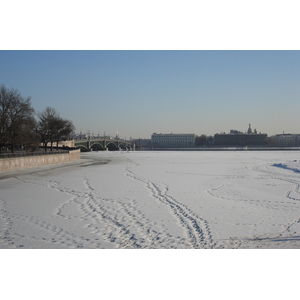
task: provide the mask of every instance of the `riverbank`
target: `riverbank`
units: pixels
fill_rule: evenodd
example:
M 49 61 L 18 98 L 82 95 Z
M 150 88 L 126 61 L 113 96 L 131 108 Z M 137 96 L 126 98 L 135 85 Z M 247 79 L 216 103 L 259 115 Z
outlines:
M 51 153 L 43 153 L 39 155 L 31 156 L 12 157 L 8 158 L 0 158 L 0 171 L 7 171 L 21 169 L 28 168 L 45 165 L 61 163 L 66 162 L 80 160 L 80 150 L 71 150 L 73 151 L 68 151 L 64 153 L 53 154 Z
M 160 148 L 146 149 L 146 151 L 300 151 L 300 147 L 256 147 L 248 146 L 246 147 L 201 147 L 181 148 Z

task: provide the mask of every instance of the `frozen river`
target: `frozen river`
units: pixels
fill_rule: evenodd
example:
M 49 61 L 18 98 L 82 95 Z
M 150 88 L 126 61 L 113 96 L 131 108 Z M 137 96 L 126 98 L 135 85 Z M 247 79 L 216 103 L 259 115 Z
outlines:
M 48 248 L 95 248 L 100 249 L 131 248 L 166 249 L 215 248 L 219 249 L 248 248 L 300 248 L 300 173 L 299 152 L 284 152 L 270 151 L 212 152 L 192 151 L 156 152 L 102 152 L 82 153 L 81 161 L 64 164 L 0 173 L 0 248 Z

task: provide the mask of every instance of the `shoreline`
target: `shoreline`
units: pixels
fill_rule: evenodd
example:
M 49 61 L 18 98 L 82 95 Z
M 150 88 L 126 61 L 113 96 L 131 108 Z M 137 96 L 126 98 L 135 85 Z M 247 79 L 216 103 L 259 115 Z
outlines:
M 202 148 L 157 148 L 146 150 L 135 150 L 138 151 L 300 151 L 300 147 L 204 147 Z

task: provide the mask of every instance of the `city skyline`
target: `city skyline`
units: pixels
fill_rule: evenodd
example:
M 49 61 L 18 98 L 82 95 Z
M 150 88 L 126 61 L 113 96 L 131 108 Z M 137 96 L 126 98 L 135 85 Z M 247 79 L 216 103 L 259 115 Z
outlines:
M 1 65 L 0 71 L 1 83 L 8 88 L 17 88 L 23 97 L 31 96 L 31 103 L 36 112 L 41 112 L 48 106 L 55 108 L 62 117 L 72 120 L 78 132 L 85 133 L 89 131 L 95 135 L 106 133 L 114 136 L 117 132 L 121 138 L 150 138 L 152 133 L 190 133 L 211 135 L 222 132 L 228 132 L 232 129 L 246 131 L 249 123 L 260 132 L 270 135 L 285 133 L 300 133 L 299 108 L 299 83 L 300 51 L 294 51 L 184 51 L 169 50 L 163 51 L 40 51 L 0 51 Z

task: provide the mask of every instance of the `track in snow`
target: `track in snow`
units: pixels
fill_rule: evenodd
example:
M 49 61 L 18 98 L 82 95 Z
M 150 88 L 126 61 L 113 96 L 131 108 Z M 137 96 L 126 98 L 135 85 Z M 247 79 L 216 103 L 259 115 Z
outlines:
M 126 167 L 127 173 L 126 175 L 138 181 L 143 183 L 150 192 L 153 198 L 168 207 L 171 212 L 176 218 L 181 227 L 183 228 L 186 233 L 188 240 L 186 246 L 192 248 L 213 248 L 214 245 L 208 225 L 206 221 L 198 216 L 194 213 L 185 205 L 172 197 L 168 195 L 168 186 L 164 184 L 148 180 L 137 175 L 132 171 L 132 167 Z

